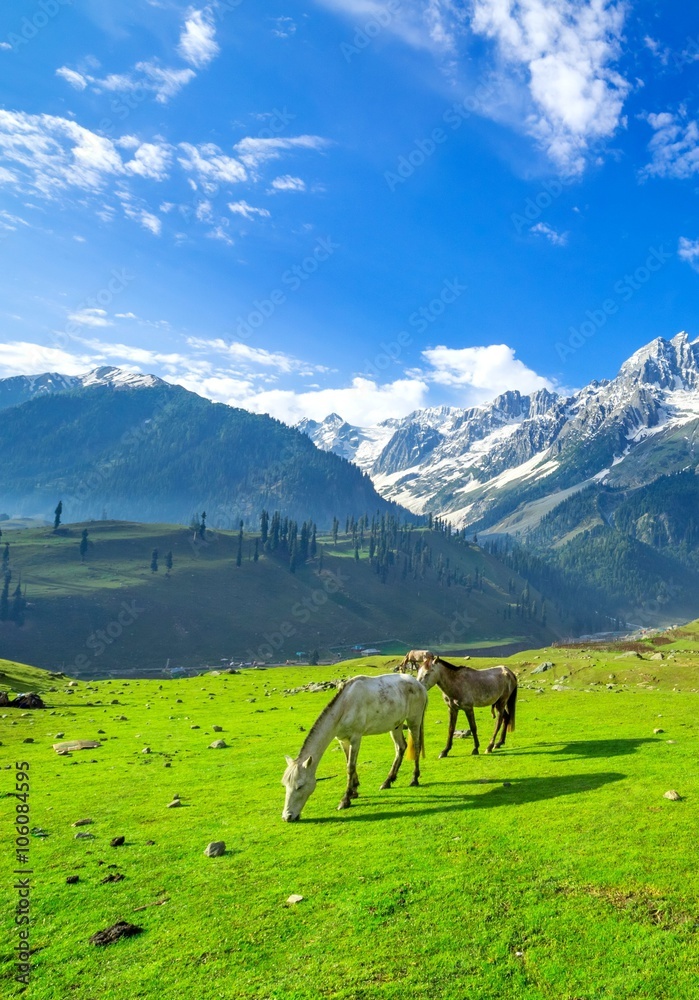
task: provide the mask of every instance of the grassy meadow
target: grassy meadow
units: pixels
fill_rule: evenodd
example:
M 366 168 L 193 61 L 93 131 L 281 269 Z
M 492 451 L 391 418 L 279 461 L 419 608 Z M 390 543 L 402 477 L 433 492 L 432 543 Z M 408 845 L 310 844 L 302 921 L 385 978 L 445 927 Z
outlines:
M 344 787 L 343 753 L 331 745 L 319 766 L 317 787 L 297 824 L 282 823 L 284 753 L 294 755 L 332 692 L 284 694 L 309 681 L 388 671 L 396 659 L 374 658 L 326 667 L 278 668 L 173 680 L 103 680 L 73 684 L 29 667 L 0 660 L 0 689 L 41 691 L 47 711 L 3 710 L 0 718 L 3 878 L 1 992 L 7 998 L 23 994 L 14 978 L 13 797 L 15 760 L 30 763 L 32 903 L 32 1000 L 119 1000 L 161 997 L 170 1000 L 384 1000 L 408 996 L 430 1000 L 605 1000 L 689 998 L 697 994 L 699 911 L 699 873 L 697 861 L 699 625 L 630 648 L 554 648 L 519 654 L 508 661 L 521 678 L 516 730 L 502 752 L 472 758 L 470 739 L 457 739 L 449 759 L 437 760 L 446 739 L 447 713 L 437 688 L 430 693 L 422 787 L 410 789 L 407 763 L 391 791 L 378 790 L 393 760 L 390 736 L 366 737 L 359 757 L 360 797 L 345 813 L 335 811 Z M 89 936 L 121 919 L 140 925 L 144 933 L 102 948 L 89 945 Z M 51 748 L 60 732 L 68 739 L 99 739 L 102 746 L 58 757 Z M 209 859 L 202 852 L 213 839 L 227 842 L 224 856 Z M 490 736 L 490 712 L 477 709 L 481 737 Z M 215 738 L 225 739 L 226 749 L 207 749 Z M 663 798 L 670 788 L 680 792 L 681 802 Z M 123 874 L 124 880 L 101 884 L 109 873 Z M 555 668 L 531 675 L 547 659 Z M 83 817 L 95 822 L 77 829 L 71 825 Z M 94 834 L 94 839 L 74 839 L 78 830 Z M 166 808 L 176 794 L 183 807 Z

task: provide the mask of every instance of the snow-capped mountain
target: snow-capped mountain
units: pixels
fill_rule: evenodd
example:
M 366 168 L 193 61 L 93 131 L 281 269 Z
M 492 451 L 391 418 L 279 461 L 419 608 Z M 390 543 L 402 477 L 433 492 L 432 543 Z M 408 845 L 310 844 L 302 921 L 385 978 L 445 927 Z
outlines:
M 620 485 L 641 485 L 664 473 L 699 464 L 699 386 L 699 340 L 691 341 L 684 332 L 669 340 L 657 338 L 627 359 L 614 380 L 594 381 L 569 398 L 543 389 L 527 397 L 515 391 L 505 393 L 487 405 L 469 408 L 441 407 L 417 411 L 398 421 L 388 421 L 374 428 L 355 428 L 334 414 L 321 423 L 309 422 L 302 428 L 318 446 L 354 459 L 361 449 L 362 465 L 382 495 L 418 513 L 433 512 L 448 517 L 455 526 L 476 524 L 500 530 L 511 530 L 513 511 L 535 504 L 538 517 L 572 492 L 597 479 Z M 352 456 L 350 442 L 358 442 Z
M 69 376 L 56 373 L 48 373 L 27 376 L 23 375 L 0 379 L 0 410 L 23 403 L 36 396 L 41 396 L 97 385 L 109 385 L 115 388 L 129 388 L 150 387 L 164 383 L 155 376 L 130 372 L 111 366 L 101 366 L 79 376 Z

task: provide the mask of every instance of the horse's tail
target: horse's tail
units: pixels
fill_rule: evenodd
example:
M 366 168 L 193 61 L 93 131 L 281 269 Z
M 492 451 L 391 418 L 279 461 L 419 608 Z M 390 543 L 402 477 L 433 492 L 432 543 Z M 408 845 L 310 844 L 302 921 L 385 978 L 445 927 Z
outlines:
M 420 756 L 424 759 L 426 755 L 425 749 L 424 728 L 424 723 L 427 705 L 425 704 L 420 724 L 420 734 L 419 745 L 416 749 L 411 730 L 408 733 L 406 755 L 407 761 L 415 761 L 416 756 Z
M 506 707 L 507 719 L 507 732 L 515 732 L 515 723 L 516 705 L 518 688 L 516 685 L 508 699 Z

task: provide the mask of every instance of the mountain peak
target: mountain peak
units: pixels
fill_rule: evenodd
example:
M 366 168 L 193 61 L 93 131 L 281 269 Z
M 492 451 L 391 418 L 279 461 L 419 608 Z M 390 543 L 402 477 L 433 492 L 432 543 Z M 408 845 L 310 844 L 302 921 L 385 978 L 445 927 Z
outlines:
M 163 380 L 153 375 L 128 371 L 112 366 L 100 366 L 78 377 L 81 383 L 85 387 L 97 385 L 111 385 L 117 387 L 127 387 L 131 388 L 148 387 L 165 384 Z
M 665 388 L 696 387 L 699 383 L 699 367 L 698 360 L 699 348 L 691 343 L 686 332 L 682 331 L 669 340 L 657 337 L 634 353 L 621 367 L 618 377 L 627 378 Z

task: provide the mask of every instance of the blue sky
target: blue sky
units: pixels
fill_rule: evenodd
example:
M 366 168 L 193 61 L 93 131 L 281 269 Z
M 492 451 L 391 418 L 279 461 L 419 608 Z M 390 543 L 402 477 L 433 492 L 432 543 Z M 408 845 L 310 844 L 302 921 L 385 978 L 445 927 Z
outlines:
M 317 0 L 309 3 L 231 0 L 193 6 L 168 0 L 34 0 L 4 4 L 0 16 L 0 193 L 1 311 L 0 376 L 51 370 L 76 374 L 105 363 L 158 374 L 216 400 L 270 413 L 290 422 L 335 411 L 364 425 L 426 405 L 480 403 L 507 389 L 568 388 L 615 374 L 624 359 L 653 337 L 699 332 L 699 221 L 696 210 L 699 167 L 699 14 L 678 1 L 610 3 L 599 0 Z

